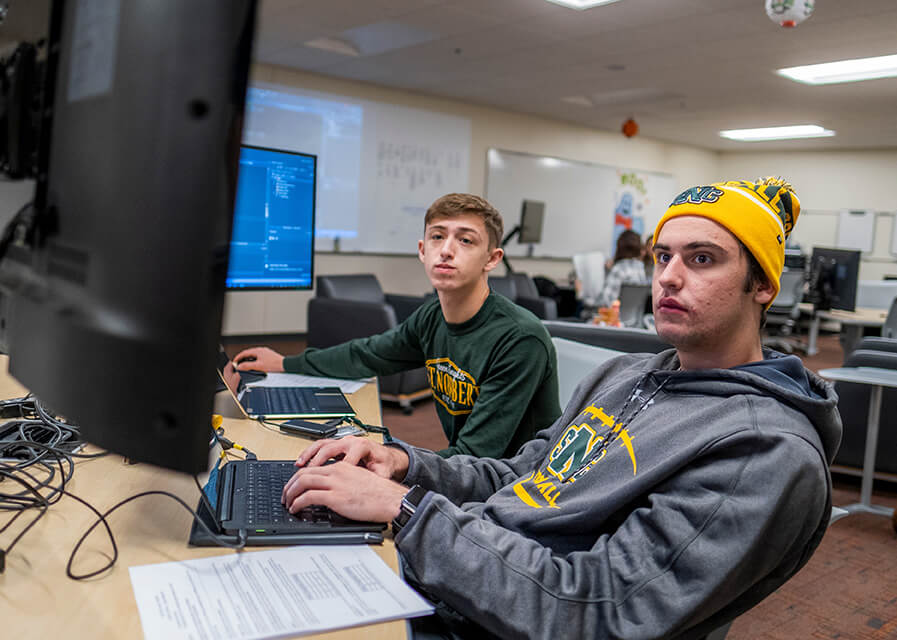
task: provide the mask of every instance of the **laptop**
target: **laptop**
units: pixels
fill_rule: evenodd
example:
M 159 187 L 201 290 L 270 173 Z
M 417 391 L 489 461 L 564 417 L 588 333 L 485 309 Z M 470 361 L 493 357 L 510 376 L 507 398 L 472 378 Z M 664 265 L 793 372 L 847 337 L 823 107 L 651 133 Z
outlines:
M 283 486 L 295 470 L 293 460 L 231 460 L 222 467 L 213 470 L 204 489 L 208 502 L 201 499 L 197 507 L 197 514 L 216 535 L 211 535 L 194 521 L 188 542 L 195 546 L 215 546 L 222 540 L 233 543 L 243 540 L 247 546 L 265 546 L 311 544 L 378 544 L 383 542 L 382 531 L 387 527 L 385 523 L 361 522 L 348 519 L 323 506 L 313 506 L 291 515 L 280 501 Z
M 247 385 L 222 349 L 220 347 L 217 367 L 219 377 L 245 416 L 252 419 L 327 418 L 354 416 L 355 412 L 345 396 L 338 387 L 287 387 Z

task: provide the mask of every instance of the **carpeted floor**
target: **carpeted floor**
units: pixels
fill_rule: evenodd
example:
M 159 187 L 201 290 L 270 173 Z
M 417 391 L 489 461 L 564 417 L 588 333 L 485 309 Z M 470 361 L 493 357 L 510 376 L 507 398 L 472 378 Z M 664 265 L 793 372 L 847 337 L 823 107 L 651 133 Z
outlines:
M 775 593 L 735 621 L 725 640 L 794 640 L 839 638 L 845 640 L 897 640 L 897 536 L 889 518 L 863 514 L 846 517 L 833 524 L 814 555 L 803 569 Z M 436 415 L 433 399 L 416 402 L 413 414 L 407 417 L 394 405 L 383 405 L 383 422 L 395 436 L 417 446 L 438 450 L 447 444 Z M 818 355 L 804 359 L 805 365 L 812 370 L 840 365 L 844 357 L 836 335 L 820 337 Z M 836 475 L 833 501 L 837 506 L 859 501 L 859 478 Z M 897 508 L 897 484 L 879 482 L 875 484 L 873 503 Z M 296 353 L 305 346 L 301 340 L 271 341 L 271 346 L 285 353 Z M 232 355 L 243 345 L 231 341 L 226 350 Z

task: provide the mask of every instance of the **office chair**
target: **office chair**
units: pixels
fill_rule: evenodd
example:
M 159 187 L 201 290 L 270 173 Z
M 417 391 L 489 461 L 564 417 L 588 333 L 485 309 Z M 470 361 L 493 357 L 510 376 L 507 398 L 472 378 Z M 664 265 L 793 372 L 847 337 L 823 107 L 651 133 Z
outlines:
M 623 283 L 620 288 L 619 298 L 620 304 L 619 316 L 620 322 L 624 327 L 642 328 L 646 327 L 644 322 L 646 302 L 651 296 L 653 287 L 649 284 L 627 284 Z
M 424 301 L 424 297 L 389 294 L 384 294 L 376 277 L 372 274 L 329 275 L 316 277 L 316 295 L 308 302 L 308 347 L 323 348 L 343 343 L 356 338 L 372 336 L 387 331 L 406 319 Z M 412 402 L 431 395 L 425 367 L 379 377 L 380 398 L 398 403 L 406 415 L 413 412 Z
M 767 312 L 766 326 L 778 327 L 779 335 L 768 336 L 762 341 L 765 346 L 778 348 L 788 353 L 792 353 L 798 348 L 806 353 L 806 346 L 793 339 L 788 339 L 797 331 L 800 314 L 800 303 L 803 295 L 804 275 L 803 270 L 793 270 L 785 268 L 782 273 L 780 279 L 780 290 Z
M 529 310 L 541 320 L 553 320 L 558 318 L 557 303 L 553 298 L 541 296 L 533 280 L 527 274 L 512 272 L 505 276 L 489 276 L 489 283 L 493 290 L 504 295 L 519 305 Z
M 858 470 L 862 468 L 864 458 L 870 394 L 870 385 L 856 383 L 836 382 L 834 387 L 838 397 L 838 407 L 843 425 L 842 439 L 833 464 Z M 877 450 L 874 468 L 876 472 L 897 473 L 897 459 L 893 453 L 897 448 L 897 431 L 894 427 L 893 416 L 897 414 L 897 389 L 885 388 L 882 392 Z M 897 369 L 897 339 L 873 338 L 863 338 L 859 348 L 846 356 L 843 367 L 874 367 L 886 369 Z
M 889 311 L 881 330 L 881 336 L 884 338 L 897 338 L 897 297 L 895 297 L 890 306 Z

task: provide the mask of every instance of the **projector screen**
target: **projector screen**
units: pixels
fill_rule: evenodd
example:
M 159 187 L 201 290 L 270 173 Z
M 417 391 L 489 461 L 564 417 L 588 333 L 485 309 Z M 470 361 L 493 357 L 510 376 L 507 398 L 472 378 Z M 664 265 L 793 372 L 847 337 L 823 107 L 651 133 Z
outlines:
M 421 238 L 424 214 L 432 201 L 448 192 L 468 192 L 471 127 L 469 119 L 371 101 L 266 83 L 256 83 L 248 90 L 243 141 L 247 145 L 296 151 L 317 156 L 316 250 L 333 250 L 335 240 L 340 250 L 401 254 L 416 254 L 417 240 Z

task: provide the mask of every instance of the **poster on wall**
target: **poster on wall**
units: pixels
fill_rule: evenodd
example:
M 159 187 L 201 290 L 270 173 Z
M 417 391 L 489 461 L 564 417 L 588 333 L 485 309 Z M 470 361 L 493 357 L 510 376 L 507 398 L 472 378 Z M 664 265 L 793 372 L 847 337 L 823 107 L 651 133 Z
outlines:
M 612 238 L 611 251 L 615 251 L 617 239 L 624 230 L 631 230 L 637 233 L 644 241 L 648 235 L 653 234 L 653 227 L 662 215 L 671 199 L 676 195 L 671 191 L 672 184 L 668 176 L 622 169 L 616 169 Z

